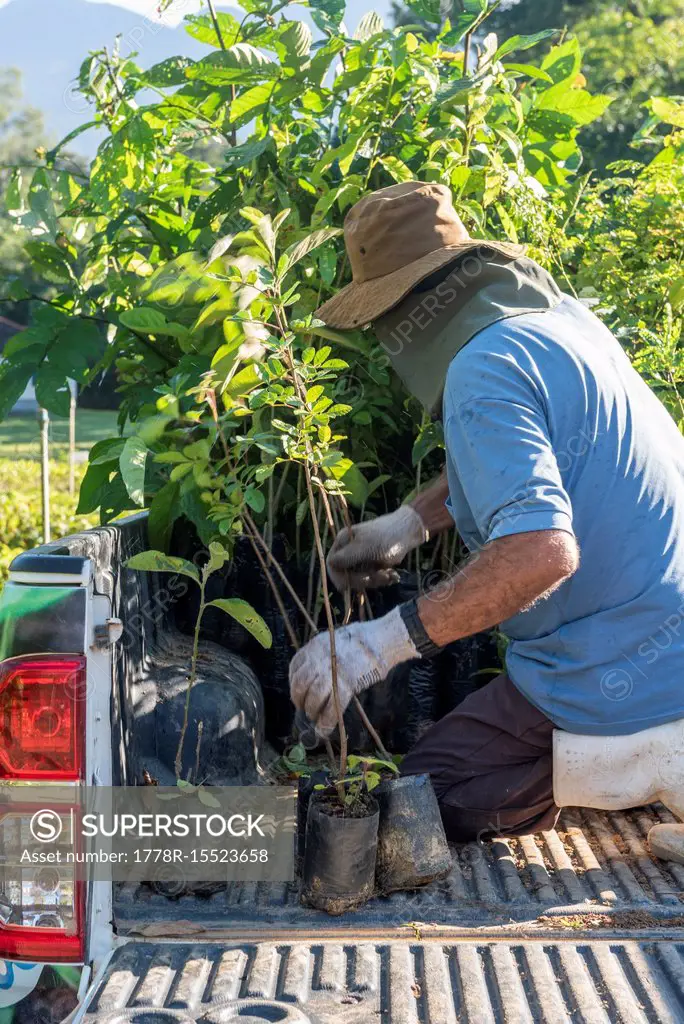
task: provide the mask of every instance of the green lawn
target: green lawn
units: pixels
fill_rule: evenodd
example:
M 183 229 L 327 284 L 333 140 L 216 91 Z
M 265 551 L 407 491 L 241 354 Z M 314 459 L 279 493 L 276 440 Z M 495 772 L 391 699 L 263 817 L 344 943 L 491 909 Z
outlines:
M 40 455 L 40 442 L 38 420 L 31 415 L 11 416 L 0 424 L 0 458 L 9 458 L 38 459 Z M 118 434 L 116 411 L 102 410 L 78 409 L 76 415 L 76 448 L 87 452 L 95 442 Z M 62 457 L 67 454 L 68 438 L 68 419 L 50 418 L 50 458 Z

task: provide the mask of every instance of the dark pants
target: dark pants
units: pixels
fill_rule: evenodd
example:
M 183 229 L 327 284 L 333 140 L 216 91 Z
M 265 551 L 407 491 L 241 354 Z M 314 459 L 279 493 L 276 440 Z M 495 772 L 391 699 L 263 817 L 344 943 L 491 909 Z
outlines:
M 495 834 L 515 836 L 553 828 L 559 811 L 553 800 L 552 769 L 552 722 L 520 693 L 506 675 L 502 674 L 485 687 L 467 697 L 459 706 L 429 729 L 404 759 L 401 768 L 403 775 L 429 773 L 438 799 L 447 836 L 452 841 L 463 842 Z

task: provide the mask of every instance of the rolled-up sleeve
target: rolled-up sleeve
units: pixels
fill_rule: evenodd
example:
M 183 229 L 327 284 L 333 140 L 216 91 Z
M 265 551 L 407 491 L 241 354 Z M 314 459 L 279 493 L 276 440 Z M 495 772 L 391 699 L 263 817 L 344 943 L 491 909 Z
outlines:
M 509 366 L 509 373 L 498 373 L 488 381 L 480 378 L 477 396 L 472 396 L 472 388 L 456 386 L 456 394 L 452 393 L 445 425 L 445 441 L 448 455 L 480 535 L 488 542 L 509 535 L 542 530 L 561 530 L 573 534 L 571 501 L 564 487 L 551 440 L 543 402 L 531 384 Z

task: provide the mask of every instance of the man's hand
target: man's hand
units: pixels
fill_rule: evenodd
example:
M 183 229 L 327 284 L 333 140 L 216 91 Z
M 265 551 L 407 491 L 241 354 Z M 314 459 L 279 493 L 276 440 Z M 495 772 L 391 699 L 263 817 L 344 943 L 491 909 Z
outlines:
M 381 618 L 367 623 L 354 623 L 335 630 L 335 640 L 338 690 L 342 713 L 353 697 L 386 677 L 392 668 L 404 661 L 419 657 L 398 609 L 397 607 Z M 332 689 L 330 638 L 328 632 L 320 632 L 296 654 L 290 665 L 290 680 L 291 698 L 296 707 L 304 711 L 321 736 L 329 735 L 338 724 Z
M 329 576 L 337 589 L 343 591 L 348 585 L 353 589 L 364 589 L 384 586 L 396 581 L 398 577 L 395 569 L 410 551 L 427 540 L 427 532 L 421 517 L 411 505 L 405 505 L 393 512 L 340 531 L 329 552 L 327 562 Z

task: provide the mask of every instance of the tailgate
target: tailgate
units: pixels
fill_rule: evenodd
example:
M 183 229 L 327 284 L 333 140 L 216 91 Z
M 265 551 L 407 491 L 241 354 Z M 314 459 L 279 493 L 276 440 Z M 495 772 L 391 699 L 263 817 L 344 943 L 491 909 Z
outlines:
M 684 943 L 668 940 L 591 939 L 585 942 L 573 940 L 542 941 L 379 941 L 219 943 L 202 944 L 133 942 L 118 950 L 88 1003 L 83 1021 L 88 1024 L 255 1024 L 268 1021 L 289 1024 L 479 1024 L 534 1022 L 604 1024 L 648 1024 L 684 1020 Z

